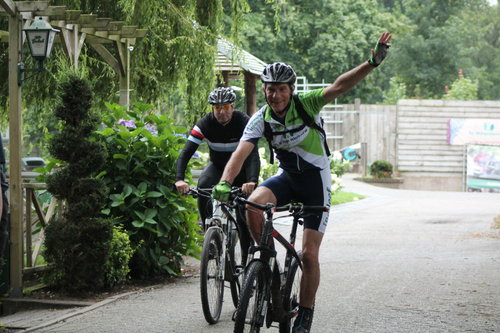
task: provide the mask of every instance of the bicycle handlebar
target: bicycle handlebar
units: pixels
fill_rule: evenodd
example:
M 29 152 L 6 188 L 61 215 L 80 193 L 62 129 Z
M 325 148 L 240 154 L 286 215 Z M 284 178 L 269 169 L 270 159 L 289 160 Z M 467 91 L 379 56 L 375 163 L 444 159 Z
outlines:
M 214 188 L 207 188 L 205 189 L 190 187 L 190 190 L 184 195 L 189 195 L 193 197 L 194 198 L 198 198 L 199 196 L 203 196 L 209 198 L 211 198 L 211 193 L 213 189 Z M 233 186 L 230 193 L 230 200 L 234 200 L 236 198 L 243 198 L 247 195 L 242 192 L 242 188 L 241 187 Z M 178 192 L 176 187 L 174 184 L 173 187 L 174 192 Z M 231 207 L 232 205 L 230 204 L 226 204 Z

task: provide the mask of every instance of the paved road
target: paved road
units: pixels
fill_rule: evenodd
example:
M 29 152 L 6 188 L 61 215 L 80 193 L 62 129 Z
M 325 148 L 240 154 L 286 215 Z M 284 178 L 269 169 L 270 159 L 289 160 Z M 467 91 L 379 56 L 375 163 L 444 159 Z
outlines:
M 365 195 L 366 199 L 334 207 L 321 249 L 320 257 L 322 276 L 316 302 L 317 307 L 312 331 L 316 333 L 325 332 L 500 332 L 500 235 L 498 230 L 491 229 L 494 218 L 500 214 L 500 194 L 414 191 L 384 189 L 354 181 L 347 175 L 344 179 L 345 190 Z M 199 294 L 199 279 L 196 275 L 152 291 L 131 295 L 48 327 L 28 330 L 35 332 L 180 332 L 187 333 L 232 332 L 233 326 L 231 316 L 234 311 L 227 288 L 221 321 L 216 325 L 208 325 L 203 318 Z M 270 328 L 267 332 L 278 332 L 278 328 Z

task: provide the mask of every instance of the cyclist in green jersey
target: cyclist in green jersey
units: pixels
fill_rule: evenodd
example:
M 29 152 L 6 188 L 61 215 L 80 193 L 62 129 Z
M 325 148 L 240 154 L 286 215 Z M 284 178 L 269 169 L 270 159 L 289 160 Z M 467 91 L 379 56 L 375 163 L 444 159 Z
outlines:
M 261 204 L 272 203 L 279 206 L 289 203 L 292 198 L 308 205 L 330 206 L 331 184 L 331 176 L 329 168 L 329 159 L 322 144 L 324 139 L 319 131 L 308 126 L 300 127 L 302 120 L 298 117 L 295 103 L 292 97 L 296 75 L 291 67 L 283 63 L 274 63 L 266 66 L 260 79 L 264 83 L 263 92 L 268 104 L 251 117 L 237 148 L 226 165 L 220 182 L 213 191 L 213 197 L 219 200 L 228 200 L 232 182 L 241 169 L 243 162 L 254 148 L 259 138 L 264 136 L 265 122 L 273 131 L 272 145 L 276 150 L 276 156 L 280 162 L 280 169 L 277 175 L 263 182 L 250 196 L 249 200 Z M 312 320 L 313 306 L 320 278 L 319 249 L 328 221 L 328 213 L 324 213 L 305 219 L 302 246 L 303 273 L 300 288 L 300 308 L 291 333 L 309 333 Z M 303 107 L 310 116 L 315 116 L 318 123 L 321 108 L 355 86 L 383 61 L 390 46 L 389 41 L 392 36 L 388 33 L 383 33 L 380 38 L 368 61 L 338 77 L 333 84 L 324 89 L 316 90 L 298 96 Z M 259 243 L 263 222 L 262 213 L 250 208 L 247 212 L 247 221 L 255 241 Z M 287 133 L 295 128 L 300 130 L 293 133 Z

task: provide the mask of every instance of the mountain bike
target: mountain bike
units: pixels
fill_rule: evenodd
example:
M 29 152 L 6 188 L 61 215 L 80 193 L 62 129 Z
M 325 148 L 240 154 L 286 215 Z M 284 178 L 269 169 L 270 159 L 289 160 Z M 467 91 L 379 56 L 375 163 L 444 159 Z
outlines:
M 279 322 L 279 333 L 290 333 L 293 319 L 297 314 L 299 306 L 300 281 L 302 273 L 302 265 L 300 255 L 294 248 L 298 224 L 303 225 L 303 217 L 315 212 L 327 212 L 329 207 L 319 206 L 306 206 L 296 203 L 281 207 L 276 207 L 272 204 L 261 205 L 242 198 L 235 198 L 234 202 L 243 203 L 264 211 L 266 218 L 261 235 L 261 241 L 259 245 L 250 247 L 241 291 L 237 309 L 233 317 L 235 324 L 234 333 L 241 333 L 245 332 L 258 333 L 264 325 L 269 328 L 273 322 Z M 291 213 L 284 217 L 293 216 L 293 220 L 289 242 L 273 228 L 273 213 L 287 211 Z M 274 245 L 273 238 L 283 245 L 286 251 L 284 268 L 282 273 L 276 258 L 277 254 Z
M 213 209 L 212 217 L 205 220 L 205 234 L 201 257 L 200 270 L 200 289 L 203 312 L 206 320 L 209 324 L 213 324 L 217 323 L 220 317 L 223 301 L 225 282 L 229 282 L 232 300 L 235 307 L 237 306 L 243 277 L 244 265 L 242 251 L 248 251 L 248 249 L 242 249 L 241 244 L 239 240 L 241 232 L 239 224 L 237 222 L 237 203 L 225 203 L 214 199 L 212 203 Z M 195 197 L 202 196 L 211 197 L 211 193 L 212 189 L 201 189 L 191 188 L 187 194 Z M 240 187 L 233 187 L 230 195 L 237 196 L 244 196 Z

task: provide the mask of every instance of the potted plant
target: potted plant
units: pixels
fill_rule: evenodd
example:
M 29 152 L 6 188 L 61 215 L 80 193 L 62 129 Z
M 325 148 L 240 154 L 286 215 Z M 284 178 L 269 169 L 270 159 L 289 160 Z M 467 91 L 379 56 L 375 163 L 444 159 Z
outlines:
M 391 176 L 393 172 L 393 166 L 390 162 L 383 160 L 376 160 L 370 167 L 370 173 L 373 177 L 378 178 L 391 178 Z

